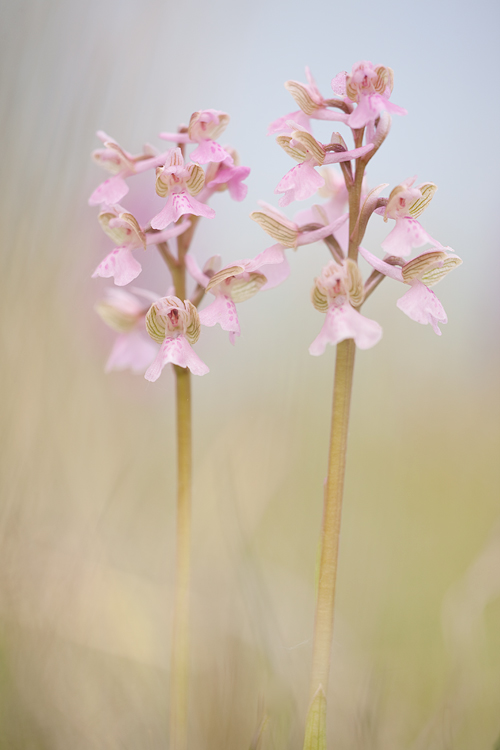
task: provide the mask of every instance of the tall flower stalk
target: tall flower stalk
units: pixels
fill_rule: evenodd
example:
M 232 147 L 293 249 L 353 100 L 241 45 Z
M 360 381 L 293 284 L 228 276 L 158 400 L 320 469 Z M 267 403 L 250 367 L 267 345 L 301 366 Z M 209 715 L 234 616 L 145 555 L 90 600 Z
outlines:
M 435 193 L 436 185 L 427 182 L 413 188 L 414 178 L 404 181 L 393 189 L 388 198 L 379 197 L 386 184 L 368 190 L 365 177 L 366 166 L 380 148 L 390 131 L 391 114 L 405 115 L 406 111 L 390 101 L 393 85 L 393 73 L 390 68 L 363 61 L 353 67 L 351 74 L 340 73 L 331 81 L 335 98 L 324 98 L 307 68 L 307 84 L 289 80 L 285 85 L 301 109 L 272 122 L 268 132 L 278 134 L 277 142 L 298 164 L 285 175 L 276 188 L 282 207 L 318 194 L 328 202 L 297 213 L 293 222 L 270 206 L 251 215 L 282 249 L 302 244 L 287 233 L 293 225 L 298 233 L 316 231 L 332 256 L 312 285 L 312 302 L 315 308 L 326 315 L 321 331 L 308 349 L 314 357 L 323 354 L 327 344 L 337 345 L 329 452 L 320 541 L 320 550 L 309 701 L 306 720 L 304 750 L 326 750 L 327 697 L 333 635 L 335 598 L 350 408 L 356 348 L 366 349 L 375 345 L 383 335 L 380 325 L 360 314 L 360 308 L 387 275 L 409 285 L 410 289 L 398 302 L 398 307 L 416 322 L 430 325 L 440 335 L 439 323 L 447 323 L 446 315 L 438 299 L 429 288 L 462 262 L 453 252 L 429 235 L 417 220 Z M 395 227 L 381 245 L 387 253 L 382 260 L 361 246 L 368 223 L 374 213 L 395 221 Z M 334 132 L 328 144 L 318 140 L 312 135 L 311 120 L 339 122 L 351 129 L 353 147 L 349 148 L 340 133 Z M 374 269 L 364 282 L 358 263 L 359 253 Z M 409 261 L 404 259 L 415 248 L 428 244 L 432 247 Z M 316 168 L 338 163 L 342 174 Z
M 193 349 L 201 334 L 202 326 L 220 325 L 234 343 L 240 332 L 236 304 L 252 297 L 262 288 L 274 286 L 287 276 L 288 269 L 283 252 L 264 252 L 255 258 L 235 261 L 221 268 L 221 256 L 212 256 L 201 269 L 190 250 L 195 230 L 201 217 L 214 218 L 215 212 L 207 203 L 214 193 L 228 191 L 234 200 L 243 200 L 247 190 L 244 181 L 251 170 L 238 164 L 236 151 L 219 145 L 216 140 L 228 124 L 229 116 L 214 109 L 193 113 L 188 128 L 180 127 L 177 133 L 161 133 L 160 138 L 172 141 L 176 145 L 161 153 L 149 145 L 137 156 L 130 154 L 103 132 L 98 133 L 105 147 L 93 153 L 95 161 L 113 174 L 92 193 L 90 204 L 100 206 L 99 221 L 104 231 L 116 245 L 96 268 L 94 277 L 114 278 L 116 287 L 108 288 L 97 310 L 103 320 L 119 334 L 107 363 L 106 370 L 130 368 L 154 383 L 167 365 L 173 367 L 176 385 L 177 441 L 177 486 L 175 567 L 175 588 L 172 606 L 173 626 L 170 671 L 170 696 L 169 749 L 187 750 L 189 743 L 190 608 L 192 431 L 191 374 L 204 375 L 210 370 Z M 142 227 L 131 211 L 118 204 L 128 193 L 127 179 L 147 170 L 156 170 L 150 192 L 166 199 L 163 209 Z M 141 273 L 142 267 L 134 253 L 145 249 L 154 244 L 169 269 L 163 284 L 167 295 L 134 287 L 130 292 L 123 289 Z M 212 303 L 198 311 L 207 291 L 214 297 Z M 184 154 L 189 145 L 195 146 L 187 162 Z

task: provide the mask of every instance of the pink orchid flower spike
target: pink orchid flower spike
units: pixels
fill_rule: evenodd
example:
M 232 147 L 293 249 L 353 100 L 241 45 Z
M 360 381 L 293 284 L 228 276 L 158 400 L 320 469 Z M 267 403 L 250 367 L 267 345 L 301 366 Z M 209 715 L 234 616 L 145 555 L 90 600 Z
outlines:
M 192 161 L 201 164 L 212 162 L 218 163 L 224 161 L 229 164 L 233 161 L 230 153 L 215 141 L 226 128 L 229 122 L 229 115 L 220 111 L 209 109 L 193 113 L 186 133 L 170 133 L 164 132 L 159 134 L 162 139 L 179 143 L 199 143 L 198 147 L 192 152 L 190 157 Z
M 345 82 L 345 92 L 351 101 L 357 103 L 357 107 L 348 117 L 348 125 L 354 129 L 364 128 L 368 123 L 374 122 L 383 110 L 387 111 L 392 114 L 405 115 L 407 111 L 389 101 L 393 86 L 393 72 L 391 68 L 380 65 L 374 66 L 370 61 L 362 61 L 355 64 L 352 69 L 351 75 L 346 75 Z M 335 93 L 342 94 L 342 85 L 343 73 L 333 78 L 332 87 Z
M 157 295 L 149 291 L 136 289 L 134 294 L 112 287 L 106 290 L 105 299 L 96 305 L 96 311 L 104 322 L 111 328 L 119 334 L 116 339 L 104 371 L 130 369 L 135 373 L 143 373 L 156 356 L 157 347 L 146 334 L 145 317 L 152 300 L 155 300 Z
M 324 353 L 327 344 L 335 345 L 344 340 L 353 338 L 359 349 L 368 349 L 377 344 L 382 335 L 382 328 L 378 323 L 363 316 L 354 308 L 359 306 L 363 299 L 363 281 L 357 264 L 350 259 L 346 259 L 341 265 L 333 261 L 324 267 L 321 276 L 316 279 L 312 292 L 312 301 L 315 308 L 321 312 L 326 312 L 326 318 L 320 333 L 310 346 L 309 351 L 311 355 L 318 356 Z
M 397 307 L 413 320 L 421 324 L 430 324 L 436 334 L 441 335 L 438 323 L 447 324 L 447 315 L 438 298 L 429 288 L 439 282 L 452 270 L 461 264 L 462 260 L 448 248 L 436 249 L 422 253 L 406 263 L 401 262 L 401 268 L 378 258 L 364 248 L 360 247 L 359 252 L 372 267 L 381 273 L 398 281 L 409 285 L 410 289 L 397 301 Z
M 197 200 L 193 196 L 201 192 L 204 186 L 205 176 L 202 168 L 196 164 L 189 164 L 184 167 L 184 160 L 180 148 L 173 148 L 168 152 L 164 167 L 157 167 L 156 182 L 156 192 L 161 197 L 167 197 L 167 202 L 165 206 L 151 221 L 151 227 L 161 230 L 179 219 L 181 215 L 189 214 L 211 218 L 215 217 L 215 212 L 205 204 Z
M 200 319 L 196 307 L 188 300 L 182 301 L 174 296 L 168 296 L 155 301 L 146 315 L 146 328 L 148 333 L 153 340 L 161 344 L 157 357 L 146 372 L 145 378 L 152 382 L 157 380 L 166 364 L 171 363 L 180 367 L 187 368 L 195 375 L 203 375 L 209 372 L 209 368 L 196 354 L 191 346 L 198 340 L 200 333 Z
M 105 148 L 95 150 L 92 154 L 93 160 L 113 175 L 98 186 L 89 199 L 89 205 L 117 204 L 128 192 L 129 188 L 125 181 L 127 177 L 155 168 L 164 162 L 165 154 L 160 154 L 150 145 L 145 146 L 142 154 L 134 156 L 120 147 L 117 142 L 102 131 L 98 131 L 97 136 L 103 141 Z
M 107 278 L 113 277 L 116 285 L 121 286 L 127 285 L 141 273 L 142 267 L 133 255 L 132 251 L 138 249 L 145 249 L 148 244 L 162 242 L 183 233 L 191 223 L 187 220 L 162 232 L 145 233 L 133 215 L 117 204 L 107 207 L 99 214 L 98 219 L 103 230 L 118 246 L 107 255 L 92 274 L 92 278 L 101 277 Z
M 420 247 L 428 243 L 436 247 L 441 247 L 441 243 L 429 235 L 417 220 L 432 199 L 437 189 L 434 183 L 424 183 L 416 187 L 411 187 L 417 178 L 413 177 L 404 181 L 392 190 L 385 208 L 377 209 L 376 213 L 384 214 L 384 221 L 394 219 L 396 223 L 394 228 L 380 245 L 387 254 L 405 257 L 411 253 L 412 249 Z
M 292 168 L 283 178 L 275 189 L 275 194 L 284 193 L 278 204 L 283 207 L 295 200 L 306 200 L 325 184 L 325 179 L 315 171 L 315 167 L 323 165 L 349 161 L 363 156 L 374 148 L 372 143 L 353 149 L 349 151 L 343 139 L 338 133 L 334 133 L 330 144 L 325 145 L 320 143 L 308 132 L 294 124 L 296 128 L 290 136 L 284 135 L 276 137 L 278 144 L 295 160 L 299 162 L 297 166 Z

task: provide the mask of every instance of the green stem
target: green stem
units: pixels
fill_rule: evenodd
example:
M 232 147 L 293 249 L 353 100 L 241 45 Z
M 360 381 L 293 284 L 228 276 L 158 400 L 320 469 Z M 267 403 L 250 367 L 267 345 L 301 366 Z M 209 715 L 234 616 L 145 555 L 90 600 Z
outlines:
M 188 369 L 175 366 L 176 381 L 178 466 L 176 575 L 172 645 L 170 693 L 170 750 L 187 750 L 188 709 L 189 641 L 189 601 L 191 514 L 191 463 L 192 459 L 191 436 L 191 397 L 190 374 Z
M 308 730 L 312 720 L 317 721 L 317 708 L 316 703 L 319 695 L 326 695 L 330 668 L 334 613 L 335 591 L 346 456 L 348 426 L 355 354 L 355 343 L 353 339 L 348 339 L 337 345 L 328 471 L 324 502 L 323 518 L 321 534 L 321 549 L 314 633 L 313 658 L 310 689 L 311 708 L 308 717 Z M 304 750 L 312 746 L 308 739 L 307 729 Z

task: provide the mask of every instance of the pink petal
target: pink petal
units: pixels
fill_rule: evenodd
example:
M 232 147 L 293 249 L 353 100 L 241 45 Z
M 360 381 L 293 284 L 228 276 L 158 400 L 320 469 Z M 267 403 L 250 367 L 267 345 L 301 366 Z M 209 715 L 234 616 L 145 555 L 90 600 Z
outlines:
M 242 201 L 246 196 L 248 190 L 248 186 L 243 184 L 243 180 L 250 174 L 250 167 L 240 166 L 230 166 L 228 167 L 220 168 L 215 177 L 208 183 L 207 187 L 212 188 L 218 185 L 222 185 L 227 184 L 230 195 L 233 200 Z
M 254 259 L 248 260 L 237 261 L 232 265 L 244 265 L 245 271 L 249 272 L 260 271 L 264 265 L 275 264 L 281 264 L 285 258 L 283 247 L 279 242 L 258 254 Z
M 187 367 L 194 375 L 203 375 L 209 372 L 209 368 L 206 365 L 196 354 L 185 337 L 181 335 L 175 338 L 166 338 L 161 347 L 155 360 L 150 366 L 145 374 L 145 378 L 154 383 L 159 377 L 166 364 L 171 363 L 183 367 Z
M 216 212 L 205 204 L 201 203 L 185 192 L 171 194 L 168 198 L 165 207 L 151 221 L 151 226 L 155 229 L 164 229 L 171 223 L 176 222 L 182 215 L 189 214 L 213 218 Z
M 105 258 L 98 266 L 92 275 L 92 278 L 101 277 L 107 278 L 114 277 L 115 284 L 119 286 L 123 286 L 129 283 L 139 275 L 142 270 L 142 266 L 134 257 L 129 247 L 124 246 L 113 249 Z
M 361 96 L 361 100 L 355 110 L 348 118 L 348 125 L 352 128 L 362 128 L 369 122 L 375 120 L 380 112 L 385 110 L 393 114 L 403 115 L 408 114 L 406 110 L 392 103 L 384 96 L 377 94 L 369 94 L 371 95 Z
M 331 307 L 326 314 L 326 318 L 320 333 L 309 348 L 310 355 L 318 356 L 324 353 L 327 344 L 335 345 L 344 340 L 354 338 L 357 348 L 368 349 L 378 343 L 382 335 L 382 329 L 378 323 L 363 316 L 353 308 L 348 302 L 338 307 Z
M 310 133 L 311 132 L 310 117 L 300 110 L 288 114 L 272 122 L 268 128 L 267 135 L 280 134 L 286 134 L 290 135 L 296 128 L 292 127 L 288 124 L 289 121 L 293 121 Z
M 115 341 L 114 345 L 106 365 L 105 371 L 130 369 L 135 373 L 145 372 L 145 370 L 155 357 L 157 350 L 157 345 L 147 336 L 138 331 L 134 331 L 128 334 L 119 335 Z
M 397 301 L 397 306 L 401 310 L 413 320 L 421 324 L 430 324 L 437 335 L 442 335 L 437 323 L 447 323 L 447 316 L 439 300 L 436 296 L 433 291 L 420 281 L 416 280 L 411 282 L 411 289 Z
M 106 204 L 111 205 L 117 203 L 129 192 L 129 188 L 125 181 L 121 175 L 116 175 L 109 178 L 98 186 L 91 195 L 88 201 L 89 205 L 97 205 Z
M 282 262 L 278 264 L 266 265 L 261 266 L 260 271 L 267 279 L 266 283 L 261 287 L 261 291 L 263 291 L 276 287 L 287 279 L 290 274 L 290 265 L 285 255 Z
M 347 161 L 358 158 L 359 158 L 374 149 L 374 143 L 370 143 L 363 146 L 348 151 L 336 152 L 330 152 L 326 154 L 324 164 L 332 164 Z
M 205 164 L 211 162 L 218 163 L 229 159 L 229 163 L 233 163 L 233 160 L 230 154 L 215 141 L 208 139 L 200 142 L 197 148 L 191 153 L 190 157 L 191 161 L 201 164 Z
M 341 97 L 346 96 L 346 71 L 342 71 L 342 72 L 338 74 L 332 79 L 331 84 L 332 89 L 335 94 Z
M 381 244 L 382 247 L 387 254 L 404 257 L 410 254 L 412 249 L 428 243 L 441 248 L 441 244 L 427 233 L 416 219 L 405 217 L 397 218 L 393 229 Z
M 402 272 L 401 268 L 390 264 L 380 259 L 364 248 L 359 246 L 359 253 L 374 269 L 385 275 L 403 283 L 404 283 Z
M 232 339 L 232 343 L 234 343 L 234 336 L 240 336 L 240 327 L 235 304 L 231 298 L 221 294 L 216 296 L 214 301 L 199 313 L 200 320 L 203 325 L 210 327 L 219 324 L 223 330 L 228 331 L 233 334 Z
M 295 200 L 304 200 L 313 195 L 318 189 L 324 185 L 324 178 L 316 172 L 310 160 L 307 160 L 292 168 L 283 178 L 275 189 L 274 193 L 285 193 L 279 200 L 279 205 L 283 207 Z

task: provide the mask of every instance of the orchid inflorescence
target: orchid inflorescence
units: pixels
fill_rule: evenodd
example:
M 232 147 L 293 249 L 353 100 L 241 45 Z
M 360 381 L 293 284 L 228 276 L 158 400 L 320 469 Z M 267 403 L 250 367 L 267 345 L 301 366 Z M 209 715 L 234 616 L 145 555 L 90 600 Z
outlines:
M 212 109 L 198 111 L 176 132 L 160 133 L 160 138 L 175 145 L 163 152 L 148 144 L 138 156 L 127 152 L 102 131 L 97 132 L 105 147 L 94 152 L 93 159 L 112 174 L 91 195 L 89 204 L 100 206 L 99 223 L 116 247 L 98 264 L 93 277 L 113 277 L 115 284 L 96 308 L 102 319 L 118 334 L 105 369 L 131 369 L 156 382 L 167 363 L 174 365 L 177 379 L 178 435 L 178 514 L 183 520 L 178 527 L 178 576 L 172 656 L 171 748 L 177 750 L 187 749 L 187 650 L 188 606 L 185 594 L 189 575 L 189 520 L 191 451 L 189 372 L 202 376 L 210 370 L 193 349 L 204 327 L 219 324 L 233 344 L 241 332 L 236 305 L 285 281 L 291 271 L 285 251 L 322 240 L 331 256 L 314 281 L 311 295 L 313 307 L 326 316 L 322 328 L 308 349 L 314 357 L 323 354 L 328 344 L 337 345 L 330 449 L 321 537 L 310 705 L 306 728 L 305 750 L 325 747 L 326 696 L 333 624 L 333 612 L 350 400 L 355 348 L 368 349 L 379 341 L 383 333 L 379 323 L 362 315 L 359 309 L 386 276 L 410 287 L 397 303 L 398 308 L 414 321 L 431 326 L 437 335 L 448 316 L 431 288 L 462 261 L 450 247 L 444 246 L 424 229 L 418 220 L 438 189 L 431 181 L 415 185 L 416 177 L 405 179 L 384 198 L 381 194 L 388 184 L 368 188 L 365 169 L 390 133 L 391 114 L 405 115 L 407 111 L 391 102 L 393 71 L 388 67 L 363 61 L 355 64 L 350 75 L 342 71 L 332 79 L 333 97 L 324 98 L 307 68 L 307 84 L 289 80 L 285 85 L 300 108 L 272 122 L 269 128 L 280 146 L 296 163 L 276 185 L 280 208 L 318 195 L 323 201 L 297 213 L 293 220 L 264 201 L 250 216 L 275 242 L 251 259 L 235 260 L 223 266 L 220 255 L 214 255 L 201 267 L 189 249 L 199 218 L 214 219 L 215 211 L 207 204 L 215 192 L 228 191 L 233 200 L 245 199 L 250 168 L 239 165 L 235 150 L 216 141 L 228 126 L 229 115 Z M 164 296 L 139 288 L 124 290 L 143 270 L 136 254 L 152 245 L 156 246 L 171 272 Z M 142 226 L 122 202 L 129 192 L 127 181 L 138 174 L 154 170 L 150 193 L 166 200 L 158 214 L 151 205 L 149 222 Z M 374 214 L 395 224 L 381 245 L 385 257 L 380 258 L 362 246 L 368 224 Z M 326 144 L 312 134 L 313 120 L 339 123 L 349 129 L 354 143 L 350 148 L 341 133 L 334 132 Z M 365 281 L 358 265 L 359 254 L 374 269 Z M 204 309 L 198 309 L 208 292 L 214 298 Z M 411 258 L 413 249 L 430 246 Z
M 228 114 L 214 110 L 206 110 L 193 113 L 188 128 L 181 126 L 178 133 L 161 133 L 160 138 L 178 144 L 162 153 L 147 144 L 142 154 L 135 156 L 125 151 L 101 130 L 98 134 L 105 147 L 93 153 L 93 160 L 113 174 L 91 194 L 89 204 L 100 206 L 99 223 L 116 246 L 96 268 L 93 277 L 113 277 L 116 287 L 124 287 L 136 279 L 143 269 L 134 252 L 156 244 L 170 271 L 173 283 L 167 285 L 167 295 L 163 297 L 149 291 L 133 287 L 130 292 L 115 287 L 107 290 L 105 298 L 96 308 L 102 319 L 119 334 L 107 363 L 106 370 L 129 368 L 137 372 L 146 370 L 145 378 L 155 382 L 167 362 L 190 370 L 193 374 L 202 375 L 210 370 L 192 348 L 200 336 L 201 326 L 219 325 L 228 332 L 232 344 L 241 333 L 235 304 L 248 299 L 264 288 L 278 284 L 287 272 L 283 252 L 270 249 L 251 259 L 237 260 L 221 268 L 221 256 L 212 256 L 201 269 L 193 256 L 188 253 L 194 229 L 200 217 L 215 218 L 215 211 L 207 204 L 213 193 L 227 190 L 234 200 L 242 201 L 248 192 L 244 181 L 250 172 L 249 168 L 238 164 L 237 153 L 231 147 L 223 147 L 215 140 L 225 129 L 229 121 Z M 130 190 L 126 181 L 136 174 L 155 169 L 154 188 L 158 196 L 167 199 L 163 208 L 142 228 L 134 215 L 120 204 Z M 191 299 L 184 299 L 186 270 L 194 282 Z M 199 313 L 198 307 L 207 291 L 214 296 L 214 301 Z M 197 144 L 187 162 L 184 152 L 188 144 Z M 168 246 L 174 239 L 177 243 L 176 253 Z M 274 265 L 282 265 L 282 270 L 275 271 Z
M 393 85 L 393 70 L 364 61 L 355 64 L 350 75 L 341 72 L 332 80 L 333 98 L 324 99 L 307 68 L 307 84 L 289 80 L 285 85 L 300 109 L 276 120 L 268 128 L 284 151 L 298 163 L 276 185 L 280 207 L 318 194 L 327 201 L 299 213 L 293 222 L 277 209 L 265 203 L 250 216 L 277 242 L 250 260 L 236 260 L 221 268 L 220 255 L 211 256 L 202 270 L 188 248 L 199 217 L 214 218 L 216 212 L 207 204 L 214 193 L 225 190 L 238 202 L 246 197 L 249 168 L 239 165 L 235 150 L 216 142 L 229 123 L 229 115 L 212 109 L 192 114 L 188 127 L 180 126 L 178 132 L 160 133 L 160 137 L 177 145 L 161 153 L 148 143 L 139 155 L 131 155 L 102 131 L 97 132 L 105 147 L 92 153 L 95 161 L 113 174 L 93 192 L 88 203 L 100 206 L 99 223 L 116 246 L 97 267 L 93 276 L 112 277 L 119 288 L 137 279 L 143 268 L 134 253 L 156 244 L 175 278 L 175 269 L 185 268 L 195 284 L 191 301 L 174 296 L 181 291 L 170 285 L 165 298 L 141 289 L 124 290 L 110 289 L 97 309 L 104 321 L 119 333 L 107 364 L 107 369 L 146 370 L 146 379 L 156 380 L 167 362 L 188 368 L 197 375 L 209 370 L 192 349 L 202 327 L 218 324 L 229 333 L 232 344 L 240 333 L 236 304 L 284 281 L 291 271 L 284 250 L 323 240 L 333 257 L 315 280 L 312 292 L 313 307 L 327 315 L 322 330 L 310 347 L 311 355 L 322 354 L 326 346 L 352 337 L 360 349 L 375 345 L 383 334 L 380 325 L 360 314 L 361 305 L 386 275 L 411 287 L 397 303 L 399 308 L 417 323 L 428 324 L 440 335 L 439 323 L 447 323 L 446 313 L 431 288 L 462 260 L 425 231 L 418 220 L 437 189 L 431 181 L 415 186 L 415 178 L 406 179 L 393 189 L 388 198 L 379 197 L 386 184 L 368 190 L 364 171 L 390 131 L 390 113 L 402 115 L 407 111 L 389 101 Z M 149 170 L 155 170 L 155 194 L 167 199 L 164 208 L 143 227 L 120 202 L 128 193 L 127 179 Z M 381 245 L 386 254 L 382 260 L 360 245 L 373 212 L 396 224 Z M 354 148 L 349 149 L 340 133 L 334 132 L 328 144 L 320 142 L 312 135 L 311 120 L 340 122 L 352 129 Z M 359 253 L 375 270 L 364 284 L 357 263 Z M 406 258 L 412 250 L 427 244 L 432 247 L 407 262 Z M 197 308 L 207 291 L 216 298 L 202 311 Z M 189 144 L 196 146 L 187 161 L 185 151 Z M 326 165 L 339 163 L 342 175 Z M 187 333 L 189 326 L 196 328 L 196 337 Z M 168 246 L 177 241 L 177 254 Z M 151 325 L 153 319 L 158 321 L 153 335 Z

